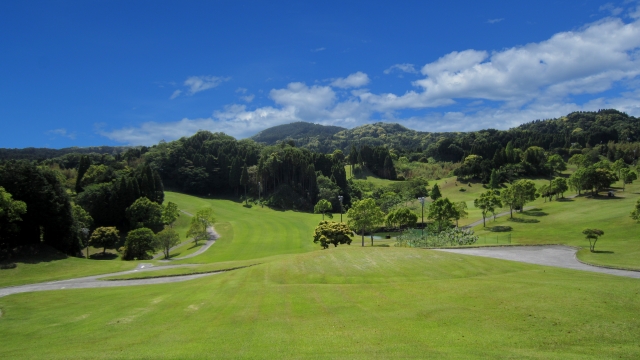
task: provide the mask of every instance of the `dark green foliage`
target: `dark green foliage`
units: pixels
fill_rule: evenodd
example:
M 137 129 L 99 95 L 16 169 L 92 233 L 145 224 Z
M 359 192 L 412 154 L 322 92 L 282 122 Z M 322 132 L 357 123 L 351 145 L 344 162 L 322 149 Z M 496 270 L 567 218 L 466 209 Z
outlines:
M 4 187 L 0 187 L 0 240 L 0 256 L 1 258 L 1 253 L 8 250 L 7 245 L 16 241 L 20 231 L 20 224 L 22 221 L 22 217 L 27 211 L 26 203 L 18 200 L 14 200 L 11 194 L 5 191 Z
M 75 147 L 58 149 L 42 148 L 32 148 L 14 149 L 0 148 L 0 160 L 36 160 L 40 161 L 42 160 L 63 157 L 68 154 L 76 154 L 79 160 L 80 154 L 88 154 L 92 153 L 97 155 L 118 153 L 123 152 L 130 148 L 125 146 L 120 147 L 102 146 L 97 146 L 95 147 Z M 65 168 L 73 168 L 77 167 L 77 160 L 75 164 Z
M 435 184 L 432 189 L 430 193 L 430 196 L 432 200 L 436 200 L 442 197 L 439 187 L 437 184 Z
M 126 209 L 126 216 L 129 221 L 129 225 L 131 229 L 144 228 L 150 229 L 156 233 L 162 230 L 164 226 L 162 219 L 162 206 L 149 200 L 145 197 L 141 197 L 134 202 L 131 206 Z
M 69 197 L 59 181 L 55 173 L 49 170 L 41 169 L 26 161 L 10 161 L 0 165 L 0 186 L 4 187 L 6 191 L 12 194 L 14 200 L 23 201 L 27 207 L 27 212 L 21 216 L 22 220 L 19 225 L 19 234 L 14 238 L 0 238 L 3 248 L 8 249 L 23 246 L 37 245 L 42 242 L 68 254 L 77 254 L 81 247 L 81 243 L 73 230 L 74 222 Z
M 302 138 L 307 139 L 322 139 L 329 138 L 336 133 L 347 129 L 336 126 L 328 126 L 320 125 L 304 122 L 295 122 L 293 123 L 276 126 L 266 129 L 257 134 L 252 137 L 253 140 L 264 143 L 268 145 L 273 145 L 280 141 L 290 138 L 293 139 L 298 139 Z
M 106 249 L 115 247 L 120 238 L 118 230 L 114 227 L 100 227 L 95 229 L 91 235 L 89 242 L 93 247 L 99 248 L 103 248 L 103 256 L 106 252 Z
M 340 244 L 345 244 L 350 245 L 353 235 L 351 230 L 347 224 L 343 223 L 325 221 L 321 221 L 314 231 L 314 243 L 319 243 L 325 249 L 327 249 L 331 243 L 336 247 Z
M 130 231 L 127 236 L 124 247 L 123 260 L 132 260 L 136 259 L 141 260 L 150 258 L 149 253 L 150 252 L 154 251 L 155 245 L 155 236 L 152 230 L 145 228 L 141 228 Z
M 82 180 L 85 174 L 91 165 L 91 161 L 89 157 L 87 156 L 82 156 L 79 163 L 75 189 L 77 193 L 79 193 L 83 190 L 82 185 Z

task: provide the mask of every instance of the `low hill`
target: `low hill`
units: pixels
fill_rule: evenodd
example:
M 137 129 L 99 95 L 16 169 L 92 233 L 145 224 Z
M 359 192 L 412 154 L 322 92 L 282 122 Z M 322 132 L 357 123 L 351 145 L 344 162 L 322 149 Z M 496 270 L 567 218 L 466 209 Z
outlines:
M 293 123 L 276 126 L 266 129 L 251 137 L 254 141 L 267 144 L 268 145 L 272 145 L 279 141 L 290 139 L 295 140 L 293 141 L 306 139 L 307 143 L 311 139 L 326 138 L 346 129 L 342 127 L 322 125 L 304 122 L 295 122 Z
M 34 147 L 20 149 L 10 148 L 0 148 L 0 160 L 18 159 L 35 160 L 42 160 L 54 158 L 73 153 L 82 154 L 96 153 L 99 154 L 107 154 L 122 153 L 132 147 L 130 146 L 94 146 L 90 147 L 72 147 L 59 149 L 43 148 L 32 148 Z

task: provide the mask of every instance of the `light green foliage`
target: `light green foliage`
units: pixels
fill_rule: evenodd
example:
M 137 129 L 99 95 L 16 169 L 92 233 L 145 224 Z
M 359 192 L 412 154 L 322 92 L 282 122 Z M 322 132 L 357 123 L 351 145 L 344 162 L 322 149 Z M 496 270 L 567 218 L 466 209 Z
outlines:
M 180 215 L 179 210 L 177 204 L 174 203 L 169 201 L 164 207 L 163 205 L 162 214 L 162 222 L 166 225 L 173 229 L 173 225 Z
M 468 209 L 467 205 L 465 201 L 455 202 L 454 205 L 455 209 L 456 213 L 455 212 L 456 227 L 458 227 L 458 221 L 461 219 L 467 218 L 468 217 L 468 213 L 467 209 Z
M 612 164 L 611 169 L 615 172 L 616 172 L 619 178 L 621 178 L 621 170 L 626 169 L 630 168 L 629 167 L 624 161 L 623 159 L 618 159 Z
M 569 190 L 568 184 L 566 179 L 562 177 L 556 177 L 552 182 L 552 190 L 555 195 L 556 193 L 556 199 L 558 194 L 560 194 L 564 199 L 564 193 Z
M 89 213 L 84 210 L 81 206 L 77 205 L 72 205 L 72 212 L 73 218 L 77 226 L 81 228 L 90 228 L 93 224 L 93 220 Z
M 418 216 L 412 212 L 407 208 L 401 208 L 393 211 L 389 213 L 386 217 L 385 222 L 388 227 L 394 227 L 402 229 L 402 228 L 413 227 L 417 224 Z
M 332 244 L 335 248 L 340 244 L 345 244 L 350 245 L 353 234 L 348 225 L 344 223 L 321 221 L 317 227 L 315 228 L 313 240 L 314 243 L 319 243 L 325 250 Z
M 522 162 L 525 166 L 529 166 L 539 172 L 545 166 L 547 166 L 547 157 L 544 150 L 540 147 L 536 146 L 531 146 L 525 150 L 525 151 L 522 155 Z
M 498 172 L 496 169 L 492 169 L 489 182 L 489 188 L 494 190 L 499 188 L 500 186 L 500 181 L 499 177 L 500 177 Z
M 585 166 L 586 159 L 584 155 L 580 154 L 575 154 L 569 158 L 568 163 L 569 164 L 577 166 L 579 168 L 583 166 Z
M 126 209 L 126 215 L 132 229 L 142 228 L 143 227 L 148 228 L 155 232 L 158 232 L 162 230 L 164 226 L 162 217 L 163 213 L 163 209 L 161 205 L 151 201 L 145 197 L 141 197 L 134 202 L 130 207 Z
M 174 246 L 178 245 L 180 243 L 180 239 L 179 235 L 176 231 L 171 228 L 166 228 L 160 232 L 155 235 L 155 248 L 160 248 L 163 250 L 166 260 L 170 255 L 170 249 Z
M 373 199 L 364 199 L 354 203 L 347 213 L 347 217 L 349 218 L 348 223 L 350 227 L 357 231 L 361 231 L 362 237 L 362 246 L 364 246 L 364 234 L 366 230 L 372 231 L 374 227 L 384 221 L 384 214 L 378 207 Z M 372 239 L 372 246 L 373 244 L 373 237 Z
M 439 198 L 433 202 L 429 205 L 428 218 L 434 220 L 438 227 L 438 231 L 440 231 L 444 228 L 449 226 L 450 222 L 457 217 L 457 210 L 455 205 L 447 198 Z
M 596 244 L 597 241 L 600 236 L 604 235 L 604 231 L 603 231 L 599 229 L 584 229 L 582 232 L 589 241 L 590 245 L 590 250 L 591 252 L 595 252 L 595 248 Z
M 99 227 L 93 231 L 89 240 L 89 244 L 94 247 L 99 248 L 103 248 L 103 255 L 106 253 L 106 249 L 114 247 L 120 239 L 119 232 L 115 227 Z
M 192 217 L 189 229 L 186 235 L 188 237 L 192 237 L 197 247 L 197 245 L 199 240 L 205 240 L 209 238 L 208 228 L 213 225 L 214 221 L 213 213 L 213 209 L 209 208 L 205 208 L 200 210 Z
M 141 260 L 149 258 L 149 252 L 153 252 L 155 249 L 155 236 L 152 230 L 147 228 L 141 228 L 130 231 L 127 235 L 124 248 L 123 260 Z
M 81 182 L 81 186 L 84 187 L 98 182 L 100 178 L 101 178 L 108 172 L 108 167 L 104 165 L 100 164 L 101 165 L 90 165 L 86 172 L 82 178 Z
M 494 190 L 489 190 L 489 191 L 482 193 L 479 198 L 474 200 L 474 207 L 481 209 L 483 218 L 483 223 L 486 227 L 486 215 L 490 212 L 495 214 L 496 209 L 502 206 L 500 199 Z
M 632 184 L 638 177 L 637 173 L 628 168 L 624 168 L 620 170 L 620 180 L 622 181 L 623 185 L 623 192 L 625 189 L 627 184 Z
M 567 169 L 566 164 L 560 155 L 556 154 L 553 154 L 547 158 L 547 164 L 551 170 L 551 176 L 555 175 L 556 172 L 563 171 Z
M 22 201 L 17 200 L 13 200 L 12 195 L 6 191 L 3 187 L 0 187 L 0 226 L 6 226 L 10 223 L 14 223 L 21 220 L 21 216 L 27 212 L 27 208 L 26 204 Z
M 329 201 L 324 199 L 320 199 L 317 203 L 314 208 L 314 213 L 320 213 L 322 214 L 322 218 L 324 221 L 325 212 L 329 218 L 333 218 L 333 216 L 329 211 L 333 210 L 332 209 L 332 205 Z

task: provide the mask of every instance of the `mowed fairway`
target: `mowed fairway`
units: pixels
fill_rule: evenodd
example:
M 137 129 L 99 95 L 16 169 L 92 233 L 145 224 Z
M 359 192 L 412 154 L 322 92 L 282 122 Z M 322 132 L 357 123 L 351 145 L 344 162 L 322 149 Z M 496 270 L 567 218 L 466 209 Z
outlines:
M 172 192 L 165 192 L 165 201 L 170 201 L 176 203 L 180 209 L 195 214 L 200 208 L 211 207 L 214 211 L 214 215 L 216 219 L 215 229 L 221 236 L 213 247 L 206 252 L 196 257 L 174 263 L 203 263 L 255 259 L 276 255 L 307 252 L 321 248 L 311 241 L 314 227 L 322 220 L 321 215 L 290 211 L 276 211 L 266 207 L 254 206 L 247 208 L 235 201 L 216 199 L 208 199 Z
M 632 279 L 416 249 L 341 247 L 330 250 L 291 255 L 276 261 L 183 283 L 125 288 L 60 291 L 19 294 L 0 299 L 3 315 L 0 319 L 0 359 L 102 359 L 321 358 L 535 358 L 616 358 L 635 359 L 640 356 L 640 282 Z

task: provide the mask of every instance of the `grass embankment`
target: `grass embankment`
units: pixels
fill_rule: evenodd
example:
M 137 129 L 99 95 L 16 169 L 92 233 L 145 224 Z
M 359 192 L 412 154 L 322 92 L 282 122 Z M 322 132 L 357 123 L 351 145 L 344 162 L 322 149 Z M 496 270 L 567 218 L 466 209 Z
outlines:
M 178 268 L 164 269 L 151 271 L 139 272 L 122 275 L 100 278 L 100 280 L 120 280 L 143 279 L 171 276 L 176 276 L 209 273 L 234 270 L 254 265 L 261 264 L 253 260 L 249 260 L 245 261 L 222 262 L 209 264 L 199 264 L 191 266 Z M 268 258 L 267 262 L 273 260 Z
M 284 256 L 279 260 L 182 283 L 122 288 L 73 290 L 18 294 L 0 299 L 0 335 L 3 339 L 0 358 L 25 359 L 45 357 L 50 359 L 163 358 L 431 358 L 619 358 L 634 359 L 640 357 L 640 282 L 633 279 L 417 249 L 341 247 L 328 250 Z
M 560 244 L 582 247 L 578 254 L 578 258 L 583 261 L 594 264 L 635 269 L 640 270 L 640 242 L 638 238 L 639 225 L 628 216 L 639 197 L 640 185 L 633 184 L 624 192 L 618 191 L 613 199 L 602 195 L 595 198 L 580 197 L 548 202 L 539 199 L 534 202 L 535 209 L 522 213 L 514 214 L 515 221 L 510 221 L 509 217 L 499 218 L 495 221 L 487 221 L 487 229 L 480 225 L 475 228 L 476 234 L 481 236 L 512 233 L 512 243 L 527 244 L 543 244 L 547 243 Z M 589 244 L 582 233 L 584 228 L 596 228 L 604 230 L 605 235 L 601 237 L 597 244 L 595 253 L 591 253 L 588 248 Z M 504 232 L 494 232 L 490 230 L 505 230 L 500 228 L 511 227 L 512 231 Z

